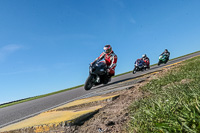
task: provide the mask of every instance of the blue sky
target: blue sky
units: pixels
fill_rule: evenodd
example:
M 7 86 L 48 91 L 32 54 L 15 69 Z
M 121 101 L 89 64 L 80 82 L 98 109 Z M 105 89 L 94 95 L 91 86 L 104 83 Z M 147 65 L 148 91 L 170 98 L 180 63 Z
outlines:
M 132 70 L 134 61 L 145 53 L 149 56 L 152 65 L 158 61 L 158 56 L 166 47 L 171 53 L 171 58 L 173 58 L 186 54 L 200 50 L 200 0 L 105 0 L 0 0 L 0 88 L 1 92 L 0 103 L 7 102 L 33 96 L 44 94 L 79 85 L 84 83 L 88 75 L 89 63 L 99 56 L 103 50 L 104 45 L 109 44 L 113 47 L 114 52 L 118 55 L 118 61 L 116 69 L 116 74 L 118 74 Z

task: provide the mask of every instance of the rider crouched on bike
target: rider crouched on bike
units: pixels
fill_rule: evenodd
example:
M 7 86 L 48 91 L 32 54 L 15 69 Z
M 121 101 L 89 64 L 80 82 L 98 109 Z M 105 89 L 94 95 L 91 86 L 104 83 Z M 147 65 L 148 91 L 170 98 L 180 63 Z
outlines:
M 167 62 L 169 59 L 170 53 L 166 48 L 165 51 L 160 55 L 164 55 L 167 56 Z
M 117 61 L 117 56 L 112 49 L 113 48 L 109 45 L 105 45 L 104 48 L 104 52 L 102 53 L 101 54 L 98 58 L 96 58 L 94 62 L 90 63 L 92 64 L 103 59 L 104 59 L 107 66 L 108 66 L 107 73 L 109 78 L 112 78 L 110 77 L 115 75 L 115 69 Z
M 150 69 L 150 60 L 147 56 L 145 53 L 144 56 L 143 54 L 141 59 L 144 61 L 147 68 Z

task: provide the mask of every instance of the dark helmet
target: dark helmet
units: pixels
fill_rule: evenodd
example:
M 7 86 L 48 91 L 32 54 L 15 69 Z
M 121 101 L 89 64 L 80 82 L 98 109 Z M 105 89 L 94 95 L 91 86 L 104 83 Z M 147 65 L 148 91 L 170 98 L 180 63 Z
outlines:
M 167 48 L 166 50 L 165 48 L 165 52 L 168 52 Z
M 104 51 L 106 54 L 110 54 L 112 51 L 112 47 L 109 45 L 105 45 L 104 47 Z

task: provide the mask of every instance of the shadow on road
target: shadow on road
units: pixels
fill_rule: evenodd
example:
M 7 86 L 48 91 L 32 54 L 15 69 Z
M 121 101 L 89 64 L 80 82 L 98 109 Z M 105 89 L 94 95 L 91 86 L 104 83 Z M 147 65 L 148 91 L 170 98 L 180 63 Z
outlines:
M 143 74 L 133 77 L 127 78 L 120 80 L 109 83 L 104 85 L 100 85 L 91 89 L 92 90 L 99 89 L 99 88 L 108 86 L 122 82 L 134 79 L 141 77 L 145 74 L 149 74 L 154 72 L 156 71 L 149 71 L 151 72 L 146 71 L 146 73 L 141 73 Z M 159 68 L 159 66 L 156 66 L 152 68 L 149 70 L 153 70 Z M 129 74 L 130 74 L 130 73 L 129 72 Z

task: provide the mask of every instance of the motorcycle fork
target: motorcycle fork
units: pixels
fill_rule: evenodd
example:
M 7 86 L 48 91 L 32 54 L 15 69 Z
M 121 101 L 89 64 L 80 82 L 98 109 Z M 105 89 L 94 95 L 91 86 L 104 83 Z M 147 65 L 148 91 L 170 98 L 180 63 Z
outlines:
M 93 73 L 90 74 L 93 75 L 94 75 L 94 81 L 92 82 L 96 83 L 100 83 L 100 78 L 97 74 Z

